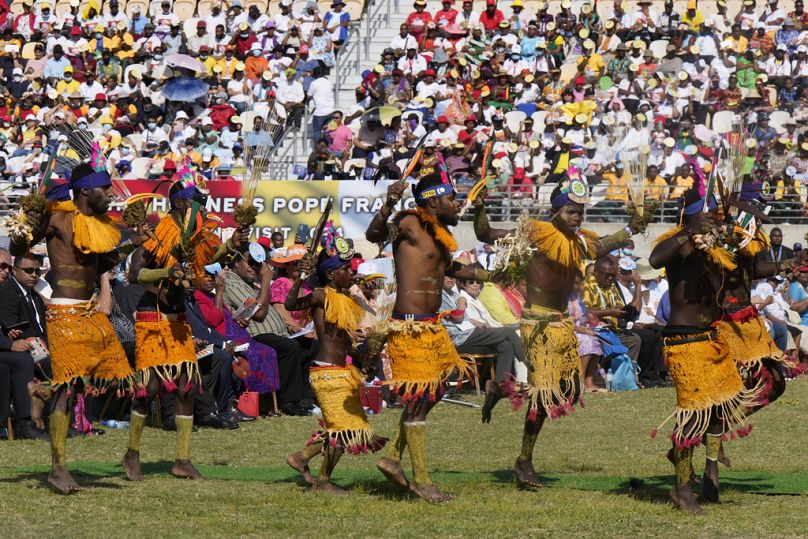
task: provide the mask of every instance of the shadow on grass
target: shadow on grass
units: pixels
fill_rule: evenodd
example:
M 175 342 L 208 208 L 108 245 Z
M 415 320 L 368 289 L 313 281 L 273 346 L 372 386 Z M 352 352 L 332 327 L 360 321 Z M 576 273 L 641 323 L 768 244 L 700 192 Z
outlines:
M 97 489 L 122 489 L 121 485 L 109 482 L 109 479 L 116 479 L 116 477 L 107 475 L 90 475 L 77 471 L 70 473 L 76 481 L 81 487 Z M 53 488 L 48 482 L 48 472 L 21 472 L 13 476 L 0 478 L 0 483 L 17 484 L 29 481 L 34 481 L 39 483 L 39 488 L 55 492 Z
M 673 483 L 673 476 L 652 476 L 641 478 L 627 478 L 619 483 L 616 488 L 610 489 L 609 493 L 627 495 L 641 501 L 669 501 L 669 492 Z M 800 496 L 800 493 L 773 490 L 775 485 L 767 481 L 765 476 L 752 476 L 748 477 L 730 477 L 721 479 L 721 491 L 731 490 L 749 494 L 756 494 L 770 496 Z M 693 489 L 698 494 L 700 486 L 694 483 Z

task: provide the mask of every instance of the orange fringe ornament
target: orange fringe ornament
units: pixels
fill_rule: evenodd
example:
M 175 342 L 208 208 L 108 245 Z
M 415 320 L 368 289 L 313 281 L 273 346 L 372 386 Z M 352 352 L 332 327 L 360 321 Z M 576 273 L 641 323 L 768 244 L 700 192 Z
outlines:
M 121 237 L 121 230 L 116 226 L 117 221 L 105 214 L 89 216 L 81 213 L 73 201 L 69 200 L 51 203 L 47 206 L 49 211 L 71 214 L 73 222 L 73 245 L 81 252 L 85 254 L 102 254 L 114 250 L 119 244 Z
M 415 215 L 419 220 L 429 235 L 448 252 L 451 253 L 457 250 L 458 246 L 456 241 L 447 227 L 438 221 L 437 217 L 428 213 L 420 207 L 415 210 L 408 210 L 402 211 L 397 214 L 398 219 L 407 215 Z
M 324 310 L 326 322 L 332 324 L 338 328 L 351 334 L 358 329 L 366 311 L 351 297 L 338 291 L 333 287 L 328 286 L 324 288 L 325 295 Z
M 714 246 L 705 251 L 696 251 L 703 254 L 709 263 L 724 270 L 732 271 L 738 268 L 735 259 L 735 255 L 722 247 Z M 655 244 L 658 244 L 679 234 L 685 227 L 679 226 L 661 235 L 656 239 Z
M 154 231 L 154 237 L 147 240 L 143 245 L 144 249 L 154 256 L 155 260 L 160 267 L 169 268 L 178 263 L 176 256 L 176 250 L 179 245 L 182 231 L 172 216 L 168 215 L 161 219 Z M 204 275 L 204 266 L 212 262 L 217 249 L 222 243 L 214 231 L 216 226 L 215 221 L 205 221 L 198 215 L 196 231 L 191 238 L 191 243 L 194 253 L 193 260 L 189 261 L 192 269 L 198 280 Z
M 532 246 L 553 263 L 569 271 L 580 271 L 584 260 L 596 258 L 595 246 L 598 241 L 598 236 L 593 232 L 582 229 L 575 235 L 571 237 L 566 235 L 550 222 L 533 220 L 529 224 L 529 238 Z

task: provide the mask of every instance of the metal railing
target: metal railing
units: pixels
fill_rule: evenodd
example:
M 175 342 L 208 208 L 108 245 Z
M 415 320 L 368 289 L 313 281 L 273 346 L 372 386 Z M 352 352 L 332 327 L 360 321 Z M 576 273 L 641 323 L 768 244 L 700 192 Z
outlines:
M 492 221 L 515 221 L 524 210 L 534 217 L 548 216 L 551 210 L 550 197 L 556 184 L 546 184 L 539 187 L 534 187 L 526 193 L 518 186 L 507 185 L 496 189 L 489 189 L 486 201 L 486 211 Z M 589 222 L 628 222 L 630 217 L 626 209 L 627 203 L 627 192 L 625 188 L 612 190 L 607 197 L 604 183 L 593 187 L 589 202 L 585 207 L 584 221 Z M 768 215 L 776 224 L 808 225 L 808 185 L 801 185 L 799 190 L 784 193 L 779 191 L 775 194 L 775 198 L 767 203 L 771 208 Z M 656 212 L 652 222 L 672 224 L 678 223 L 680 215 L 676 199 L 666 198 Z M 461 219 L 464 221 L 472 221 L 473 211 L 468 210 Z M 467 189 L 461 188 L 457 199 L 465 200 Z
M 335 64 L 332 71 L 334 98 L 336 102 L 341 91 L 346 86 L 349 79 L 360 72 L 362 62 L 370 59 L 370 45 L 376 31 L 390 24 L 391 12 L 399 13 L 399 1 L 383 0 L 379 2 L 371 0 L 366 3 L 361 20 L 352 22 L 348 28 L 347 44 L 335 57 Z M 299 158 L 308 158 L 308 153 L 304 156 L 298 154 L 298 143 L 287 139 L 293 133 L 287 128 L 279 140 L 272 156 L 272 163 L 270 167 L 270 179 L 286 179 L 290 168 L 297 163 Z M 310 117 L 310 112 L 307 106 L 302 119 L 303 127 L 303 138 L 307 142 Z M 307 147 L 305 142 L 303 148 Z

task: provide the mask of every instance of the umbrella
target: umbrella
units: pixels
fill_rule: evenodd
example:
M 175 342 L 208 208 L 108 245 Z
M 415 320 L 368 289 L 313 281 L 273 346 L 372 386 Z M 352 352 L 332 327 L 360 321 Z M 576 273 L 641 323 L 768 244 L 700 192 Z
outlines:
M 397 108 L 390 106 L 379 106 L 366 111 L 362 116 L 361 120 L 365 122 L 372 120 L 378 121 L 383 125 L 389 126 L 391 123 L 393 118 L 401 116 L 402 112 Z
M 188 102 L 192 102 L 201 97 L 206 96 L 210 85 L 202 81 L 191 77 L 181 77 L 170 80 L 166 83 L 162 91 L 162 95 L 169 101 Z
M 184 68 L 196 72 L 206 72 L 206 67 L 200 61 L 186 54 L 172 54 L 166 57 L 166 65 L 177 68 Z

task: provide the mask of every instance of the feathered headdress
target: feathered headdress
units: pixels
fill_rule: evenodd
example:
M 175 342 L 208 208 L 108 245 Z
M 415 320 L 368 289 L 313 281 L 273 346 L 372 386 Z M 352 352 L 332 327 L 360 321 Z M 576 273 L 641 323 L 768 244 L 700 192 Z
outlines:
M 569 203 L 586 204 L 589 196 L 588 185 L 578 169 L 574 166 L 570 166 L 566 173 L 567 179 L 560 184 L 555 195 L 552 199 L 552 206 L 553 212 L 556 212 Z

